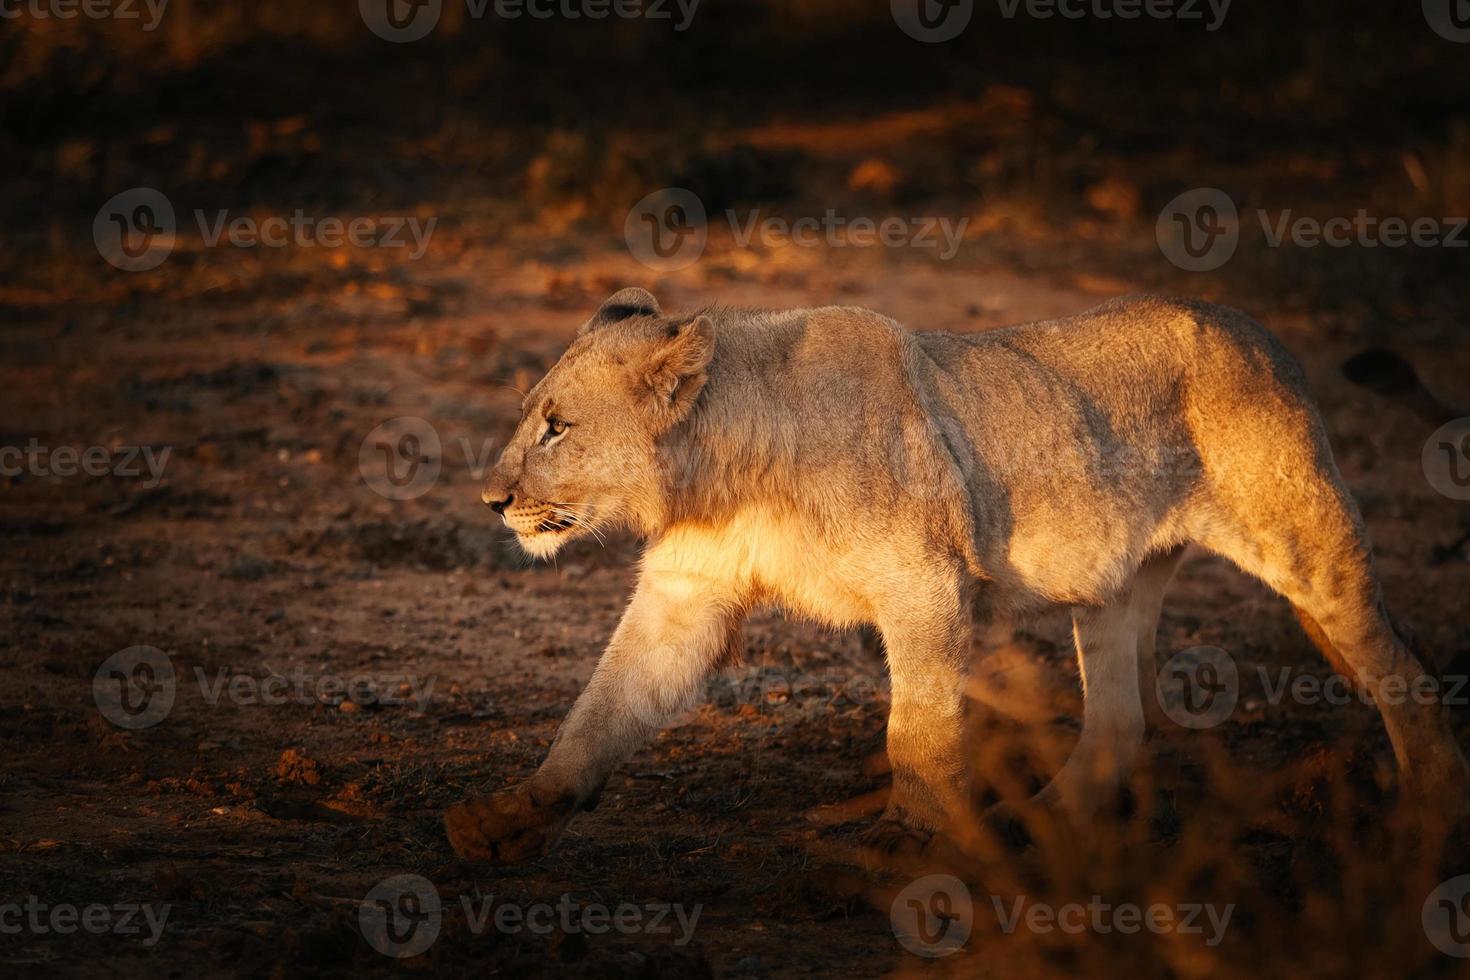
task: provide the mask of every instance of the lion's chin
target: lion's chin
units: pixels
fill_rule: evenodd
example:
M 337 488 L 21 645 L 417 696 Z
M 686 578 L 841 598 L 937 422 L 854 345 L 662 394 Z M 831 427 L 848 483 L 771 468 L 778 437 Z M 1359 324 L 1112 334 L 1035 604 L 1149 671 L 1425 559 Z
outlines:
M 516 539 L 520 547 L 531 557 L 544 560 L 552 558 L 562 546 L 576 536 L 571 528 L 551 531 L 535 531 L 528 534 L 517 532 Z

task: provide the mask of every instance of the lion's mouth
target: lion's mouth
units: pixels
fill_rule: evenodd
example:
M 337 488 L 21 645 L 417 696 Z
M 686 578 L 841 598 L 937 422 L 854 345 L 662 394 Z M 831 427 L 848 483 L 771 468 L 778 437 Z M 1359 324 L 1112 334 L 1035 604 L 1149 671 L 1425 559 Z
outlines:
M 577 522 L 573 516 L 558 516 L 544 519 L 536 525 L 535 530 L 539 533 L 558 533 L 566 531 L 573 527 Z

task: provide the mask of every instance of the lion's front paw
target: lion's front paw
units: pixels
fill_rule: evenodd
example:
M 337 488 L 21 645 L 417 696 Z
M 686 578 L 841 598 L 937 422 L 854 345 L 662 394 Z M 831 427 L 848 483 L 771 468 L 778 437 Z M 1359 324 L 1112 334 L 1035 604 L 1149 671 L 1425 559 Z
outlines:
M 449 840 L 455 852 L 462 857 L 500 864 L 524 863 L 545 855 L 557 841 L 575 809 L 575 801 L 568 797 L 545 801 L 529 788 L 521 787 L 454 805 L 445 812 L 445 826 Z

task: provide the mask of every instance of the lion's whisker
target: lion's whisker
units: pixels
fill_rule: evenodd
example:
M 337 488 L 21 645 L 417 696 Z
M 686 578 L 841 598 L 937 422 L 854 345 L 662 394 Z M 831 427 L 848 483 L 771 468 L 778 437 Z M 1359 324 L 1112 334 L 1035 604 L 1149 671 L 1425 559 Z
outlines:
M 606 548 L 606 542 L 600 531 L 582 515 L 572 510 L 567 505 L 553 504 L 550 508 L 554 514 L 570 522 L 574 526 L 582 528 L 592 534 L 602 546 Z

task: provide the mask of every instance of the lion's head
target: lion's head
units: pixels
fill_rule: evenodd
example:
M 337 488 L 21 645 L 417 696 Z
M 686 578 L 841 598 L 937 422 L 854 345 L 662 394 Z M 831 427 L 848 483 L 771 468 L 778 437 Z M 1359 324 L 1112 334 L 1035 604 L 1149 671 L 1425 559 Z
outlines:
M 665 477 L 659 456 L 660 439 L 688 416 L 704 386 L 714 346 L 714 328 L 708 316 L 676 317 L 664 315 L 651 293 L 631 287 L 612 294 L 579 332 L 578 337 L 546 376 L 525 396 L 517 428 L 488 476 L 481 496 L 515 533 L 521 546 L 532 556 L 550 557 L 569 540 L 618 524 L 646 533 L 656 527 L 664 507 Z

